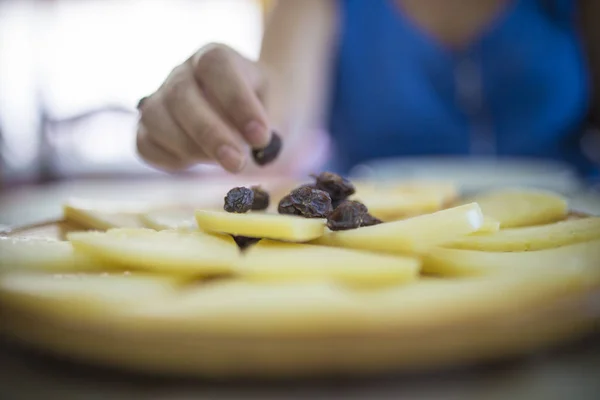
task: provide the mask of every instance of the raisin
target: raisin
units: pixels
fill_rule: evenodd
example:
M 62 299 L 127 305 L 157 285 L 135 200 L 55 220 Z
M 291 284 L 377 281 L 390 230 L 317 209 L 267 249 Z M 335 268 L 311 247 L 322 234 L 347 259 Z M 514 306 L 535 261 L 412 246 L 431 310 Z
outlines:
M 368 214 L 368 209 L 364 204 L 354 201 L 344 201 L 328 216 L 327 227 L 333 231 L 353 229 L 360 227 L 363 221 L 364 216 Z
M 224 210 L 228 212 L 235 213 L 244 213 L 248 211 L 252 208 L 254 201 L 254 191 L 248 188 L 244 187 L 237 187 L 230 190 L 227 194 L 224 200 Z
M 350 181 L 336 174 L 328 172 L 324 172 L 318 175 L 312 175 L 316 180 L 316 187 L 321 190 L 326 191 L 331 197 L 334 208 L 340 204 L 350 196 L 355 193 L 355 187 Z
M 334 231 L 354 229 L 359 227 L 375 225 L 382 222 L 369 214 L 366 206 L 359 202 L 346 200 L 339 205 L 330 215 L 329 213 L 327 224 L 328 228 Z
M 252 152 L 253 158 L 257 165 L 262 166 L 266 165 L 273 162 L 278 156 L 281 150 L 282 146 L 282 140 L 280 135 L 276 132 L 272 132 L 271 142 L 263 149 L 254 149 Z
M 256 238 L 243 236 L 236 236 L 234 235 L 232 236 L 235 242 L 241 250 L 244 250 L 260 241 L 261 240 L 260 238 Z
M 297 188 L 298 189 L 305 187 L 313 189 L 318 189 L 318 188 L 315 183 L 307 183 L 302 185 Z
M 378 225 L 384 222 L 368 213 L 363 217 L 363 220 L 361 226 L 362 227 Z
M 254 193 L 254 198 L 253 203 L 251 209 L 254 210 L 264 210 L 268 208 L 270 203 L 270 198 L 269 193 L 264 190 L 259 186 L 254 186 L 250 188 Z
M 301 215 L 301 214 L 295 207 L 290 195 L 288 194 L 281 199 L 278 205 L 278 214 L 297 215 Z
M 279 214 L 301 215 L 307 218 L 326 218 L 329 213 L 333 210 L 330 197 L 328 193 L 324 191 L 305 186 L 303 186 L 294 190 L 280 201 L 278 208 Z

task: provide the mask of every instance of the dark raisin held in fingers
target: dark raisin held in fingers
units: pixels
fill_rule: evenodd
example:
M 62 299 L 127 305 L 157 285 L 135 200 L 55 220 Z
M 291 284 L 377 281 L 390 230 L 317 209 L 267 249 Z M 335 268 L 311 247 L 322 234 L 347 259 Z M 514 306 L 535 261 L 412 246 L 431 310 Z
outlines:
M 313 176 L 316 180 L 316 186 L 318 189 L 326 191 L 330 196 L 334 205 L 334 208 L 350 196 L 355 193 L 355 187 L 350 181 L 336 174 L 328 172 L 324 172 L 318 175 Z
M 270 202 L 270 198 L 269 193 L 264 190 L 259 186 L 250 187 L 254 193 L 254 199 L 251 210 L 266 210 L 269 206 Z
M 329 229 L 334 231 L 354 229 L 364 226 L 371 226 L 382 222 L 369 214 L 366 206 L 359 202 L 346 200 L 339 205 L 328 217 L 327 225 Z
M 272 132 L 271 142 L 265 148 L 261 149 L 254 149 L 252 152 L 253 158 L 257 165 L 262 166 L 266 165 L 273 162 L 278 156 L 281 150 L 282 146 L 282 140 L 280 136 L 276 132 Z
M 224 210 L 228 212 L 235 213 L 244 213 L 248 211 L 252 208 L 254 201 L 254 191 L 248 188 L 244 187 L 237 187 L 230 190 L 227 194 L 224 200 Z
M 260 241 L 262 239 L 257 238 L 242 236 L 237 236 L 233 235 L 232 237 L 238 246 L 241 250 L 244 250 Z
M 294 190 L 287 196 L 282 199 L 279 204 L 278 210 L 280 214 L 301 215 L 307 218 L 326 218 L 333 210 L 331 203 L 331 199 L 328 193 L 324 191 L 305 186 L 303 186 Z

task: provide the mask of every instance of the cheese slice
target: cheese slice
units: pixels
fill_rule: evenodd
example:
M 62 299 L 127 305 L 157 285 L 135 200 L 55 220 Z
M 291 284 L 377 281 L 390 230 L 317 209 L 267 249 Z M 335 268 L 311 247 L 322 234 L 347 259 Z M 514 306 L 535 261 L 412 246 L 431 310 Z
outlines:
M 236 272 L 243 278 L 261 281 L 333 281 L 358 287 L 370 287 L 396 284 L 414 281 L 418 276 L 420 262 L 417 258 L 387 255 L 373 253 L 354 250 L 304 244 L 285 243 L 263 240 L 246 251 L 236 264 Z
M 194 230 L 198 228 L 194 216 L 194 209 L 176 208 L 178 209 L 166 209 L 154 210 L 139 216 L 141 220 L 146 227 L 157 230 L 166 230 L 170 229 L 185 230 Z
M 25 307 L 29 310 L 43 311 L 46 315 L 55 314 L 69 316 L 76 314 L 79 318 L 87 318 L 94 314 L 106 317 L 112 317 L 131 305 L 148 301 L 175 291 L 179 282 L 174 278 L 138 272 L 98 272 L 49 274 L 40 272 L 21 272 L 8 272 L 0 276 L 0 300 L 17 307 Z
M 517 228 L 506 229 L 490 234 L 478 234 L 462 237 L 445 246 L 446 247 L 487 251 L 521 251 L 540 250 L 593 240 L 600 239 L 600 218 L 595 217 L 562 221 L 545 225 Z
M 76 249 L 104 260 L 133 268 L 165 272 L 200 274 L 215 274 L 230 273 L 239 256 L 239 250 L 232 238 L 228 236 L 213 235 L 201 232 L 163 231 L 158 232 L 150 229 L 115 229 L 105 232 L 75 232 L 68 235 L 70 241 Z
M 528 226 L 548 223 L 560 220 L 566 217 L 568 210 L 568 205 L 567 201 L 564 197 L 554 193 L 539 190 L 523 189 L 505 189 L 483 193 L 469 200 L 479 203 L 484 215 L 492 218 L 500 222 L 502 228 L 506 228 Z
M 132 318 L 138 327 L 142 326 L 153 333 L 162 332 L 168 334 L 174 331 L 186 334 L 193 338 L 204 334 L 217 335 L 232 335 L 236 337 L 247 337 L 283 334 L 294 335 L 321 335 L 332 331 L 347 332 L 361 326 L 361 302 L 347 288 L 332 282 L 282 282 L 275 284 L 268 282 L 253 282 L 246 280 L 219 280 L 212 283 L 189 287 L 178 295 L 157 297 L 136 308 Z
M 87 229 L 105 230 L 113 228 L 141 228 L 145 226 L 140 217 L 140 213 L 149 210 L 150 206 L 146 203 L 136 202 L 122 202 L 100 201 L 81 199 L 70 199 L 63 207 L 63 213 L 65 220 L 74 222 Z
M 480 234 L 486 234 L 498 232 L 500 229 L 500 222 L 496 220 L 491 217 L 487 216 L 484 215 L 483 222 L 483 223 L 480 229 L 471 236 L 474 236 Z
M 357 187 L 357 193 L 352 197 L 366 205 L 372 215 L 384 221 L 392 221 L 431 212 L 437 211 L 441 209 L 452 200 L 456 198 L 457 192 L 456 188 L 452 183 L 432 182 L 415 182 L 393 183 L 387 183 L 379 186 L 373 185 L 371 187 L 364 185 Z
M 196 220 L 200 229 L 210 232 L 226 233 L 231 235 L 273 239 L 294 242 L 306 242 L 317 238 L 323 235 L 325 228 L 325 220 L 321 219 L 310 219 L 297 216 L 274 214 L 258 212 L 251 212 L 243 214 L 228 213 L 224 211 L 198 210 L 196 213 Z
M 79 252 L 74 251 L 72 244 L 66 241 L 61 241 L 38 237 L 0 237 L 0 273 L 11 271 L 37 271 L 60 272 L 87 271 L 97 271 L 110 267 L 110 264 L 104 263 Z
M 437 193 L 375 193 L 371 195 L 357 196 L 357 200 L 366 205 L 371 215 L 383 221 L 392 221 L 412 216 L 439 210 L 443 207 L 443 200 Z
M 422 254 L 435 247 L 452 241 L 459 237 L 470 234 L 478 230 L 483 226 L 484 218 L 478 205 L 473 203 L 399 221 L 385 223 L 378 225 L 345 231 L 330 232 L 313 242 L 316 244 L 376 251 L 399 254 Z
M 462 276 L 483 275 L 506 272 L 514 273 L 521 271 L 533 270 L 543 274 L 552 273 L 553 270 L 569 269 L 591 271 L 600 274 L 600 239 L 596 240 L 549 249 L 523 252 L 490 252 L 474 250 L 439 248 L 432 251 L 423 258 L 423 271 L 429 273 L 445 276 Z

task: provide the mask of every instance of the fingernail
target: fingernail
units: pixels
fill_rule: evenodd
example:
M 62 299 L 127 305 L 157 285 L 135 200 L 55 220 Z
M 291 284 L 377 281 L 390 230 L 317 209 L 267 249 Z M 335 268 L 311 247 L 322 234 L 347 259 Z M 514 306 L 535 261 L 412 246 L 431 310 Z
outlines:
M 266 127 L 262 124 L 256 121 L 250 121 L 246 126 L 244 130 L 244 134 L 249 143 L 253 146 L 265 146 L 268 142 L 268 131 Z
M 216 155 L 218 160 L 225 169 L 232 172 L 238 172 L 244 167 L 245 161 L 245 157 L 235 148 L 229 145 L 223 145 L 218 148 Z

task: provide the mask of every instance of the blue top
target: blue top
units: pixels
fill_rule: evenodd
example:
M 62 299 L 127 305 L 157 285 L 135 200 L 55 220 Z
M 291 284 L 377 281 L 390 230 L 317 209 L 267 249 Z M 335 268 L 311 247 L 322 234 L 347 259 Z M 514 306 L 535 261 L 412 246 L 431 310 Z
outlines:
M 338 0 L 342 24 L 335 73 L 329 128 L 338 150 L 338 157 L 343 171 L 369 159 L 405 155 L 477 154 L 546 157 L 575 164 L 583 174 L 590 173 L 592 166 L 581 154 L 576 136 L 586 119 L 589 99 L 588 75 L 575 23 L 576 0 L 515 0 L 478 39 L 459 53 L 445 47 L 422 30 L 401 12 L 392 0 Z

